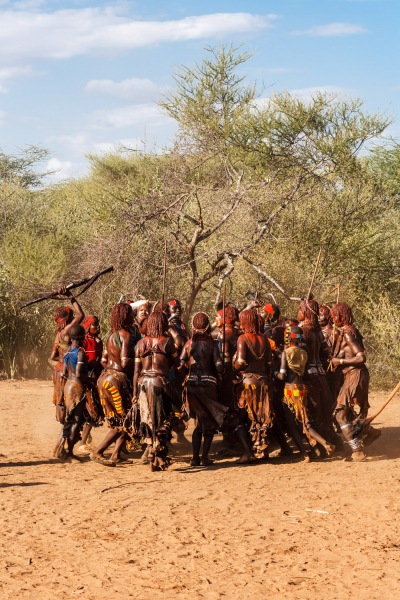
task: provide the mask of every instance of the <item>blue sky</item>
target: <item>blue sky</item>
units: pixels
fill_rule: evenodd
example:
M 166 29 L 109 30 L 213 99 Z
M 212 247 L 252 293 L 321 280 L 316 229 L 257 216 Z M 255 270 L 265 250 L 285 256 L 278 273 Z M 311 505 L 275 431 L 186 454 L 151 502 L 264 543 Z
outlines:
M 160 148 L 172 140 L 175 127 L 157 108 L 156 100 L 173 86 L 172 74 L 181 64 L 190 65 L 202 58 L 205 46 L 223 43 L 243 44 L 255 57 L 243 68 L 250 81 L 257 81 L 265 96 L 286 89 L 307 99 L 316 88 L 362 98 L 368 111 L 385 113 L 394 119 L 389 134 L 400 135 L 400 97 L 399 48 L 400 0 L 215 0 L 195 1 L 161 0 L 108 2 L 99 0 L 26 0 L 16 1 L 0 0 L 0 149 L 12 155 L 28 145 L 35 144 L 49 149 L 51 157 L 48 167 L 58 170 L 53 179 L 84 175 L 89 168 L 84 154 L 109 151 L 120 144 L 132 148 Z

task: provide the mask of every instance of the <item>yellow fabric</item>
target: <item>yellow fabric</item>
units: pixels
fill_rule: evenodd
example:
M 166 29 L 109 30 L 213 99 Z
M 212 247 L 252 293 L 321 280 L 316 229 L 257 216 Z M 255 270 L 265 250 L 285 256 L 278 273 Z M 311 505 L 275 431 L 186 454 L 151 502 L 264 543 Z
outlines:
M 291 346 L 285 350 L 287 361 L 288 367 L 295 373 L 300 376 L 303 376 L 308 357 L 306 351 L 296 346 Z

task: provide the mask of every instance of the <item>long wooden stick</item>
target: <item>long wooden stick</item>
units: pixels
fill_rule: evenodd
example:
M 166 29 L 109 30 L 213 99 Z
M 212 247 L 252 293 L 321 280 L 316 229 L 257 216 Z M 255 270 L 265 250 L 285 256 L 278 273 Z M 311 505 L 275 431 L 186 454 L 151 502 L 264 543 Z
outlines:
M 322 251 L 322 247 L 321 245 L 319 252 L 315 266 L 313 275 L 310 286 L 307 296 L 307 300 L 311 299 L 310 298 L 310 296 L 317 272 Z
M 163 271 L 162 292 L 162 305 L 163 305 L 165 301 L 166 283 L 166 279 L 167 251 L 167 240 L 165 236 L 164 247 L 164 252 Z
M 400 389 L 400 380 L 399 382 L 391 393 L 387 400 L 384 403 L 381 407 L 376 414 L 371 417 L 368 417 L 364 422 L 364 428 L 374 420 L 384 409 L 390 402 L 394 397 Z
M 333 289 L 328 292 L 328 295 L 333 294 L 335 291 L 336 293 L 336 303 L 340 302 L 339 301 L 340 289 L 340 281 Z
M 223 304 L 222 309 L 223 321 L 222 342 L 222 351 L 223 369 L 225 372 L 225 353 L 226 331 L 225 315 L 226 307 L 226 281 L 224 284 L 222 300 Z

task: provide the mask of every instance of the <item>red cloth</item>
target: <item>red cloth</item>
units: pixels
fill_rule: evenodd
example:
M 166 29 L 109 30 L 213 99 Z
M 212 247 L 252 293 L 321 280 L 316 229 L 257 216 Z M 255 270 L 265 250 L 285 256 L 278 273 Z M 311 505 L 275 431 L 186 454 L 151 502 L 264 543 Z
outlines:
M 102 354 L 103 349 L 103 345 L 102 341 L 98 338 L 94 338 L 86 335 L 83 345 L 87 356 L 88 362 L 93 361 L 100 361 Z

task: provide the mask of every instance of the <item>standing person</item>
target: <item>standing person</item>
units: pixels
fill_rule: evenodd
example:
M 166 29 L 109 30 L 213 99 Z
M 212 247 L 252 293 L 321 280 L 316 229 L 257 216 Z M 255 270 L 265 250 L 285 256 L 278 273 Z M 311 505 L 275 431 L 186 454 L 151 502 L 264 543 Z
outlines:
M 239 332 L 235 325 L 239 318 L 237 308 L 229 304 L 225 308 L 225 323 L 222 311 L 220 329 L 216 338 L 223 359 L 224 369 L 220 391 L 220 401 L 232 411 L 236 408 L 235 403 L 235 398 L 234 383 L 235 373 L 232 365 L 232 361 L 237 349 L 237 341 L 239 336 Z M 223 344 L 224 336 L 225 332 L 225 344 Z
M 97 387 L 97 381 L 103 369 L 101 361 L 103 350 L 103 343 L 99 336 L 100 332 L 100 326 L 99 317 L 92 315 L 88 315 L 82 322 L 82 326 L 85 331 L 85 337 L 83 343 L 88 362 L 89 375 L 96 385 L 89 388 L 87 392 L 87 398 L 88 400 L 85 413 L 86 421 L 83 428 L 81 444 L 78 449 L 81 454 L 91 452 L 86 444 L 91 443 L 91 428 L 102 424 L 104 416 Z
M 85 331 L 83 327 L 79 325 L 73 325 L 69 330 L 69 336 L 71 340 L 71 344 L 69 349 L 64 355 L 64 371 L 63 376 L 65 379 L 64 394 L 65 412 L 65 417 L 60 436 L 54 452 L 55 456 L 61 460 L 65 460 L 69 458 L 76 458 L 73 453 L 74 446 L 80 438 L 80 433 L 82 429 L 84 421 L 84 413 L 86 402 L 86 396 L 87 386 L 94 383 L 90 378 L 88 374 L 88 364 L 86 355 L 83 345 L 85 335 Z M 67 443 L 67 451 L 65 448 L 65 443 Z
M 151 470 L 165 470 L 171 462 L 168 456 L 168 442 L 171 436 L 170 425 L 172 406 L 168 388 L 168 378 L 171 367 L 179 365 L 178 356 L 172 338 L 166 335 L 167 321 L 162 311 L 149 314 L 146 326 L 146 335 L 137 344 L 135 350 L 135 366 L 133 382 L 133 402 L 140 404 L 140 430 L 147 446 L 147 457 L 150 463 Z
M 168 319 L 168 331 L 171 336 L 174 340 L 175 346 L 177 347 L 178 353 L 180 353 L 185 343 L 189 340 L 190 336 L 188 329 L 185 323 L 181 320 L 182 310 L 181 304 L 178 299 L 174 298 L 167 301 L 169 314 Z
M 127 303 L 118 303 L 112 307 L 111 320 L 111 332 L 107 340 L 102 359 L 104 368 L 98 380 L 98 388 L 101 402 L 108 425 L 111 429 L 101 444 L 90 456 L 91 460 L 98 462 L 107 466 L 114 466 L 121 460 L 120 455 L 124 442 L 129 438 L 124 428 L 125 419 L 132 403 L 132 383 L 134 359 L 133 339 L 130 330 L 133 320 L 132 307 Z M 104 452 L 115 442 L 114 450 L 109 460 L 104 459 Z
M 287 330 L 288 346 L 282 351 L 280 369 L 277 377 L 285 383 L 284 392 L 284 402 L 283 406 L 290 433 L 302 456 L 309 460 L 309 451 L 303 442 L 304 437 L 307 440 L 309 449 L 315 446 L 317 442 L 323 446 L 329 456 L 334 452 L 335 448 L 334 444 L 329 444 L 314 428 L 308 416 L 307 407 L 307 389 L 303 382 L 303 377 L 308 358 L 305 350 L 299 347 L 302 336 L 302 329 L 296 326 L 290 326 Z
M 336 439 L 336 435 L 333 428 L 333 418 L 334 402 L 326 379 L 326 375 L 323 364 L 329 362 L 329 349 L 322 333 L 318 322 L 319 308 L 318 304 L 313 298 L 302 300 L 298 312 L 298 318 L 301 323 L 301 327 L 303 331 L 303 337 L 308 358 L 304 376 L 304 383 L 307 389 L 308 413 L 311 420 L 319 432 L 326 438 L 330 440 Z
M 218 347 L 212 338 L 209 316 L 202 312 L 194 314 L 192 322 L 193 327 L 192 339 L 186 342 L 180 357 L 180 369 L 188 368 L 188 374 L 185 385 L 186 401 L 190 417 L 195 419 L 196 425 L 192 437 L 193 456 L 190 462 L 191 466 L 208 466 L 213 463 L 209 458 L 209 453 L 214 435 L 221 427 L 228 409 L 219 402 L 217 396 L 217 383 L 223 373 L 223 366 Z M 203 444 L 201 455 L 200 455 L 202 440 Z
M 187 442 L 184 434 L 186 427 L 184 422 L 181 417 L 183 400 L 182 401 L 184 377 L 181 372 L 171 368 L 169 376 L 169 384 L 174 414 L 171 424 L 173 430 L 176 435 L 178 442 Z M 182 310 L 180 300 L 173 298 L 167 301 L 168 311 L 168 327 L 167 332 L 173 341 L 178 355 L 180 355 L 185 344 L 189 340 L 190 336 L 187 326 L 181 319 Z
M 56 419 L 62 424 L 65 418 L 64 393 L 65 380 L 62 376 L 64 369 L 64 355 L 69 350 L 70 344 L 70 339 L 69 332 L 72 326 L 80 324 L 84 317 L 84 313 L 79 303 L 65 287 L 62 287 L 55 292 L 56 295 L 65 295 L 70 301 L 74 310 L 67 306 L 57 308 L 54 313 L 54 320 L 56 324 L 57 331 L 49 362 L 53 367 L 53 374 L 52 376 L 54 389 L 53 394 L 53 402 L 56 407 Z
M 332 358 L 333 349 L 335 345 L 339 332 L 339 330 L 333 325 L 330 306 L 326 304 L 321 304 L 319 310 L 318 321 L 323 335 L 329 350 L 328 359 L 329 357 L 329 362 L 325 362 L 324 367 L 326 371 L 326 379 L 331 392 L 332 397 L 336 402 L 338 391 L 342 383 L 342 372 L 338 369 L 334 369 L 330 359 Z
M 134 321 L 131 328 L 131 333 L 134 339 L 135 345 L 143 336 L 145 332 L 145 327 L 146 321 L 151 311 L 152 306 L 149 300 L 143 299 L 130 303 L 131 308 L 132 306 Z
M 369 378 L 369 372 L 366 366 L 366 359 L 362 336 L 353 323 L 353 315 L 350 306 L 345 303 L 337 303 L 332 307 L 331 312 L 334 323 L 339 330 L 339 335 L 334 346 L 332 362 L 333 366 L 343 374 L 343 382 L 337 398 L 335 416 L 344 438 L 352 450 L 352 459 L 356 461 L 365 460 L 364 446 L 370 444 L 381 435 L 380 430 L 374 429 L 371 425 L 364 429 L 362 428 L 363 420 L 367 417 L 369 406 L 368 398 Z M 358 406 L 358 414 L 355 410 Z
M 252 438 L 253 447 L 259 458 L 263 457 L 269 443 L 268 438 L 268 431 L 273 424 L 274 416 L 271 404 L 271 376 L 272 356 L 271 347 L 268 340 L 259 330 L 260 323 L 256 309 L 252 309 L 241 311 L 240 318 L 240 325 L 244 333 L 238 338 L 237 347 L 237 352 L 234 358 L 233 366 L 242 376 L 242 380 L 236 387 L 236 391 L 240 422 L 238 430 L 242 439 L 243 453 L 238 462 L 250 462 L 252 455 L 244 436 L 248 419 L 251 423 L 250 433 Z

